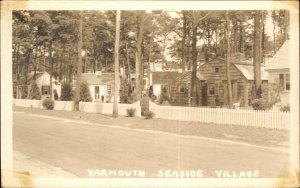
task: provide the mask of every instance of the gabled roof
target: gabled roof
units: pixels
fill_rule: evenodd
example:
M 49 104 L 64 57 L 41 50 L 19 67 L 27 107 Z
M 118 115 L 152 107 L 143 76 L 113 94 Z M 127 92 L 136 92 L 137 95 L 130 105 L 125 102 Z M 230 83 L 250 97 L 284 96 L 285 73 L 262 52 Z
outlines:
M 101 75 L 97 75 L 93 73 L 83 73 L 81 76 L 82 81 L 88 82 L 86 83 L 89 85 L 107 85 L 112 83 L 113 81 L 114 83 L 114 73 L 101 73 Z
M 289 69 L 290 67 L 290 61 L 289 57 L 290 49 L 290 44 L 289 40 L 286 40 L 284 43 L 274 56 L 269 65 L 267 65 L 267 70 L 274 69 Z
M 160 72 L 156 71 L 158 72 L 152 72 L 152 83 L 155 84 L 168 84 L 174 82 L 175 82 L 176 77 L 180 74 L 176 71 L 158 71 Z
M 234 65 L 244 76 L 247 80 L 254 80 L 254 68 L 253 64 L 242 64 L 234 63 Z M 264 80 L 268 80 L 268 74 L 265 70 L 265 67 L 262 66 L 261 69 L 261 79 Z
M 254 80 L 254 66 L 252 61 L 249 61 L 244 59 L 242 54 L 238 53 L 240 54 L 235 54 L 234 56 L 230 58 L 230 63 L 236 67 L 238 71 L 240 71 L 243 76 L 248 80 Z M 268 72 L 266 72 L 265 68 L 262 64 L 261 71 L 261 79 L 264 80 L 268 80 Z M 226 59 L 220 58 L 219 57 L 212 60 L 211 61 L 217 60 L 221 61 L 225 63 L 226 61 Z M 207 80 L 202 76 L 201 76 L 202 80 Z M 202 65 L 206 65 L 210 63 L 211 62 L 208 62 L 204 64 Z M 201 72 L 197 71 L 201 74 Z
M 177 76 L 175 81 L 177 82 L 175 83 L 184 82 L 189 82 L 191 81 L 192 73 L 191 71 L 188 71 L 184 72 L 180 74 Z M 196 77 L 200 80 L 204 80 L 203 76 L 198 72 L 197 71 Z
M 34 79 L 33 78 L 34 75 L 30 73 L 30 74 L 27 75 L 27 82 L 29 85 L 33 83 Z M 21 77 L 18 81 L 14 82 L 15 85 L 23 85 L 25 82 L 25 77 Z M 48 73 L 46 72 L 37 72 L 36 75 L 35 79 L 37 80 L 39 78 L 45 73 Z

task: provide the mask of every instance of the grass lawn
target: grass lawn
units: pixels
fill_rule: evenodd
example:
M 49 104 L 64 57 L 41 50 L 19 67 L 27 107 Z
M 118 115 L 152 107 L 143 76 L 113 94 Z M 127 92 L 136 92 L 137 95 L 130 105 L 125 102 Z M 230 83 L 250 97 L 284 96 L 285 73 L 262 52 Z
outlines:
M 223 139 L 244 142 L 258 145 L 265 146 L 288 147 L 289 139 L 289 131 L 284 130 L 280 130 L 261 128 L 247 127 L 243 126 L 231 125 L 214 124 L 210 123 L 192 122 L 188 122 L 171 120 L 167 120 L 155 118 L 151 119 L 147 119 L 136 117 L 128 117 L 120 116 L 116 118 L 106 115 L 91 113 L 70 111 L 63 111 L 45 110 L 32 108 L 18 107 L 14 107 L 14 111 L 22 111 L 28 113 L 66 118 L 72 119 L 76 120 L 76 119 L 85 121 L 114 126 L 115 125 L 127 127 L 135 129 L 141 129 L 154 130 L 173 133 L 184 135 L 202 136 L 203 137 Z

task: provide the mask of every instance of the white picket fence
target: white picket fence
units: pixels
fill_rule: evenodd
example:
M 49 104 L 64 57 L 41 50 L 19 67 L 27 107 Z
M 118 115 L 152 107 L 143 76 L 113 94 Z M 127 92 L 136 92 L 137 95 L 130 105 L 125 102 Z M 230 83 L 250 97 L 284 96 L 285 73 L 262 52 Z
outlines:
M 109 103 L 89 102 L 80 102 L 79 105 L 79 109 L 80 111 L 93 113 L 108 114 L 106 115 L 112 114 L 113 108 L 113 103 Z M 26 107 L 37 108 L 43 109 L 42 102 L 42 100 L 36 100 L 18 99 L 14 99 L 12 103 L 16 106 Z M 138 102 L 131 104 L 119 104 L 118 107 L 118 114 L 121 115 L 127 115 L 127 109 L 133 108 L 136 109 L 135 116 L 140 117 L 141 115 L 141 110 L 140 103 L 138 100 Z M 55 101 L 54 108 L 54 110 L 56 110 L 73 111 L 74 107 L 73 101 Z
M 209 123 L 224 124 L 246 126 L 257 127 L 261 127 L 275 129 L 285 130 L 289 130 L 290 120 L 290 112 L 265 111 L 261 111 L 241 109 L 233 109 L 213 108 L 191 107 L 169 106 L 161 106 L 154 103 L 150 101 L 149 109 L 155 113 L 155 117 L 165 119 L 184 121 L 188 121 Z

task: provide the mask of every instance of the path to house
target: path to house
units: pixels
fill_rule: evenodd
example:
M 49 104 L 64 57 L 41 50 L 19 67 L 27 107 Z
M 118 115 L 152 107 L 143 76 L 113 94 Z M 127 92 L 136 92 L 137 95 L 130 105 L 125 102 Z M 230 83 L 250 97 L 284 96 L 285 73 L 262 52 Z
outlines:
M 121 128 L 112 123 L 113 128 L 105 126 L 95 126 L 90 123 L 80 122 L 74 123 L 74 120 L 66 121 L 67 113 L 59 119 L 58 117 L 54 118 L 42 113 L 55 113 L 51 111 L 20 108 L 15 109 L 13 124 L 13 148 L 16 153 L 21 153 L 36 160 L 75 175 L 81 177 L 89 177 L 88 169 L 104 169 L 119 170 L 126 169 L 130 170 L 141 169 L 146 171 L 146 177 L 156 177 L 158 170 L 172 169 L 177 170 L 188 170 L 202 169 L 205 177 L 216 177 L 216 170 L 233 170 L 237 171 L 260 170 L 260 177 L 279 177 L 286 169 L 288 162 L 288 153 L 274 150 L 267 150 L 257 147 L 215 141 L 205 140 L 179 136 L 175 134 L 167 134 L 161 131 L 136 131 L 134 127 L 127 124 L 133 123 L 135 118 L 119 117 L 117 123 L 130 119 L 130 121 L 122 122 L 133 128 L 125 129 Z M 103 123 L 113 122 L 117 120 L 103 115 Z M 140 124 L 147 125 L 148 120 L 136 119 Z M 72 114 L 80 117 L 80 113 L 69 112 Z M 90 119 L 90 121 L 99 121 L 100 119 Z M 156 122 L 156 119 L 148 121 Z M 57 176 L 63 177 L 62 173 Z

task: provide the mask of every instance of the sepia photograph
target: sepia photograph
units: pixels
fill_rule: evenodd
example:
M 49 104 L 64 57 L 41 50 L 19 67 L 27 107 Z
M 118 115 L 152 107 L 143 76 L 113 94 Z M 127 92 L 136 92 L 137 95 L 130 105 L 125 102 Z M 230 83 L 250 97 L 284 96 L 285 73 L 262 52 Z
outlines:
M 66 186 L 83 187 L 141 187 L 299 187 L 299 6 L 298 2 L 274 2 L 270 1 L 246 3 L 218 2 L 225 6 L 214 5 L 210 2 L 185 2 L 151 1 L 137 2 L 115 1 L 89 1 L 85 4 L 81 1 L 49 1 L 42 4 L 38 1 L 19 2 L 5 1 L 1 5 L 1 130 L 1 163 L 6 165 L 2 168 L 1 187 L 62 187 Z

